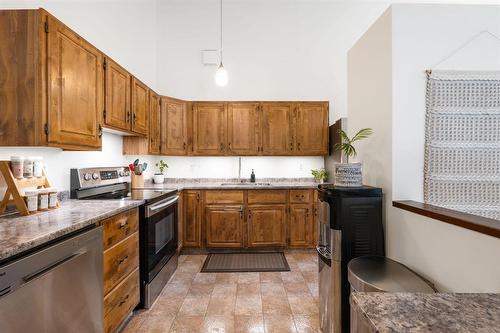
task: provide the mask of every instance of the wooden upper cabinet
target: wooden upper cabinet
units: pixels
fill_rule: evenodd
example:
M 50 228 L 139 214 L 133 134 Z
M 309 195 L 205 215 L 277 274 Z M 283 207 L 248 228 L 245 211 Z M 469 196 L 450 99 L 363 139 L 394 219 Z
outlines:
M 286 206 L 283 204 L 272 204 L 270 205 L 248 205 L 247 222 L 248 226 L 247 233 L 247 247 L 286 246 Z
M 160 132 L 161 123 L 160 120 L 161 115 L 160 114 L 160 98 L 157 94 L 150 90 L 150 95 L 149 100 L 150 104 L 149 123 L 150 128 L 149 129 L 149 152 L 152 154 L 160 154 L 161 139 Z
M 244 211 L 243 206 L 228 206 L 223 205 L 219 206 L 206 206 L 205 210 L 206 234 L 206 246 L 214 248 L 230 247 L 231 248 L 239 248 L 243 247 L 243 239 Z
M 291 127 L 291 118 L 293 110 L 293 104 L 285 102 L 264 102 L 262 105 L 262 155 L 289 155 L 293 153 L 294 149 L 294 145 Z
M 259 103 L 253 102 L 232 102 L 227 104 L 227 150 L 229 154 L 240 155 L 257 155 L 260 151 L 260 131 L 259 112 L 258 114 Z
M 225 104 L 217 102 L 198 102 L 193 104 L 193 155 L 205 155 L 209 156 L 220 155 L 225 155 L 225 140 L 224 136 L 225 120 Z
M 105 126 L 120 130 L 129 131 L 131 126 L 131 75 L 124 69 L 112 60 L 110 58 L 106 58 L 106 97 L 106 104 L 104 120 Z
M 98 120 L 104 109 L 104 99 L 103 54 L 89 43 L 52 16 L 48 15 L 47 71 L 48 79 L 48 142 L 69 149 L 77 149 L 81 147 L 97 148 L 101 147 L 101 125 Z
M 148 117 L 150 108 L 149 101 L 149 88 L 139 80 L 134 77 L 132 79 L 132 100 L 131 98 L 132 106 L 132 125 L 131 130 L 135 133 L 143 135 L 148 135 Z
M 297 104 L 295 111 L 295 135 L 296 143 L 295 145 L 296 153 L 300 155 L 324 155 L 328 154 L 328 102 L 302 102 Z
M 188 128 L 189 130 L 188 121 L 188 107 L 187 102 L 171 98 L 163 97 L 161 105 L 161 153 L 167 155 L 186 155 L 188 152 Z

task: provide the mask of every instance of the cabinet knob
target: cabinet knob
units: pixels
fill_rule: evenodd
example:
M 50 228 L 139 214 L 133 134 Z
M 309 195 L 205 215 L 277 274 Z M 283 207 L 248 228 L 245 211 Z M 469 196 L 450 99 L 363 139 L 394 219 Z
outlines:
M 128 222 L 121 222 L 119 226 L 119 229 L 123 229 L 124 227 L 128 226 Z
M 128 294 L 120 301 L 119 306 L 123 305 L 129 297 L 129 294 Z
M 126 256 L 119 260 L 118 265 L 120 265 L 125 262 L 128 258 L 128 255 L 126 255 Z

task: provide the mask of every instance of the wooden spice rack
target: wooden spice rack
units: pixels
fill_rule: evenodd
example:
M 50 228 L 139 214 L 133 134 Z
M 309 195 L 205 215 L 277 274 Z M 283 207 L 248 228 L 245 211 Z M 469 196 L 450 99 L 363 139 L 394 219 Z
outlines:
M 7 185 L 7 189 L 1 202 L 0 203 L 0 214 L 4 213 L 6 208 L 9 203 L 14 203 L 16 206 L 20 214 L 24 216 L 31 215 L 24 199 L 24 189 L 29 187 L 34 188 L 47 188 L 51 187 L 50 183 L 45 173 L 45 169 L 42 169 L 42 177 L 35 177 L 18 179 L 14 177 L 10 167 L 10 161 L 0 161 L 0 171 Z M 57 208 L 59 208 L 59 203 L 57 203 Z

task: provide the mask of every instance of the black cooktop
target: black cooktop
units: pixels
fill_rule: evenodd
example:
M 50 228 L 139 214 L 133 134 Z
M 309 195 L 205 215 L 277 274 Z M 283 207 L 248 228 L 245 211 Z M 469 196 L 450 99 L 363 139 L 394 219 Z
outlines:
M 137 190 L 132 190 L 129 194 L 128 198 L 132 199 L 133 200 L 145 200 L 146 203 L 149 203 L 157 201 L 167 197 L 177 192 L 177 190 L 175 189 L 163 189 L 161 190 L 157 189 L 153 190 L 149 189 L 141 189 L 139 190 L 135 189 Z

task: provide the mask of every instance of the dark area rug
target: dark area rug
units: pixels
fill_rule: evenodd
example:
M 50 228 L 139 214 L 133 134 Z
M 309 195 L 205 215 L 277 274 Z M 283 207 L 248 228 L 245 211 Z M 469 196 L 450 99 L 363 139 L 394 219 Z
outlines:
M 285 256 L 283 252 L 262 252 L 258 253 L 212 253 L 208 255 L 200 272 L 263 272 L 286 271 L 290 271 L 290 269 Z

